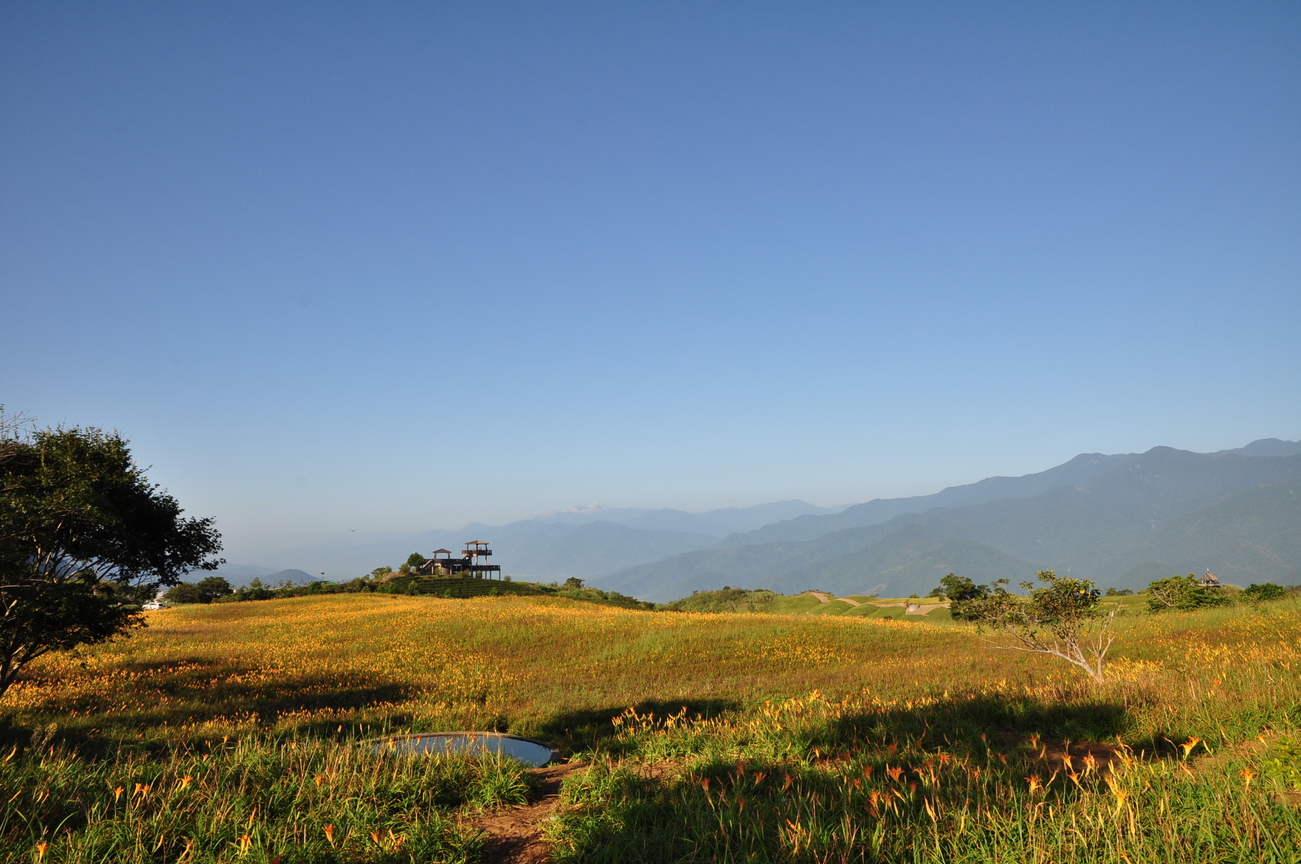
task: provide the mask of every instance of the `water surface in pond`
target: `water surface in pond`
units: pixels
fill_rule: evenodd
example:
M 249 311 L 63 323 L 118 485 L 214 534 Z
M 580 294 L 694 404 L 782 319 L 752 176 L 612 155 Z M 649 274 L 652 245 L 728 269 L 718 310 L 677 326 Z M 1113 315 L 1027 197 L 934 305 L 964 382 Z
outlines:
M 512 758 L 532 767 L 541 767 L 549 764 L 553 756 L 553 749 L 543 742 L 499 733 L 483 732 L 448 732 L 398 736 L 372 741 L 376 753 L 387 752 L 414 754 L 442 755 L 452 753 L 466 753 L 473 755 L 488 753 Z

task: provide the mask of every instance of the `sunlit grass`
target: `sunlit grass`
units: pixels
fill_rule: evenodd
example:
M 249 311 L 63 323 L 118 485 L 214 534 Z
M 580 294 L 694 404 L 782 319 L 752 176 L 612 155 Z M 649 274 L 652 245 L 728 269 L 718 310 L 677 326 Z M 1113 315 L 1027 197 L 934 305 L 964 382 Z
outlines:
M 1151 617 L 1125 603 L 1107 683 L 1099 687 L 1049 658 L 997 650 L 967 626 L 849 616 L 645 613 L 551 598 L 506 597 L 459 600 L 361 594 L 184 608 L 152 614 L 149 628 L 117 643 L 44 660 L 3 699 L 11 759 L 0 770 L 12 797 L 0 810 L 1 861 L 100 861 L 340 861 L 474 860 L 480 846 L 466 820 L 480 808 L 524 799 L 526 781 L 518 766 L 372 758 L 350 742 L 387 732 L 490 728 L 546 738 L 591 766 L 566 785 L 567 808 L 549 829 L 563 860 L 1213 861 L 1296 861 L 1301 836 L 1296 807 L 1260 771 L 1274 740 L 1301 727 L 1301 616 L 1290 602 Z M 1114 757 L 1089 766 L 1077 742 L 1106 743 Z

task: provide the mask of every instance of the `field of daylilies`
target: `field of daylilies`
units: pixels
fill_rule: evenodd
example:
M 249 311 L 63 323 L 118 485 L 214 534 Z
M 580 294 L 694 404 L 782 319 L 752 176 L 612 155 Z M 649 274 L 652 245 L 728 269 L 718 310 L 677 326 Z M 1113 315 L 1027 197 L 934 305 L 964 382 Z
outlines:
M 550 597 L 438 598 L 352 594 L 180 608 L 151 613 L 148 627 L 114 643 L 42 660 L 0 700 L 0 862 L 405 862 L 481 860 L 477 815 L 528 801 L 536 780 L 517 763 L 489 758 L 378 756 L 359 742 L 391 733 L 467 729 L 508 731 L 553 742 L 575 763 L 546 832 L 556 861 L 1300 862 L 1301 840 L 1296 739 L 1301 725 L 1301 611 L 1294 600 L 1152 616 L 1130 605 L 1119 618 L 1107 683 L 1097 686 L 1054 659 L 999 649 L 968 625 L 839 616 L 643 612 Z

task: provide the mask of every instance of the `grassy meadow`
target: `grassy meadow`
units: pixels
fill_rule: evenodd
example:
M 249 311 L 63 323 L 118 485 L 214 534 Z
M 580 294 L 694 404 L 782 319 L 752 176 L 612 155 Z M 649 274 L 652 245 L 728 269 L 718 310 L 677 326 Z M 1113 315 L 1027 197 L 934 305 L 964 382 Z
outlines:
M 510 760 L 374 756 L 356 741 L 395 732 L 492 729 L 551 740 L 575 763 L 546 832 L 556 861 L 1100 861 L 1301 861 L 1301 813 L 1288 779 L 1287 741 L 1301 728 L 1301 617 L 1294 601 L 1152 616 L 1124 597 L 1108 683 L 1098 687 L 1053 658 L 992 649 L 975 629 L 942 621 L 902 620 L 801 607 L 786 614 L 696 614 L 626 610 L 555 597 L 500 596 L 460 600 L 375 594 L 352 594 L 179 608 L 150 614 L 148 629 L 95 649 L 44 658 L 0 701 L 0 862 L 349 862 L 478 861 L 484 852 L 479 816 L 530 799 L 536 778 Z

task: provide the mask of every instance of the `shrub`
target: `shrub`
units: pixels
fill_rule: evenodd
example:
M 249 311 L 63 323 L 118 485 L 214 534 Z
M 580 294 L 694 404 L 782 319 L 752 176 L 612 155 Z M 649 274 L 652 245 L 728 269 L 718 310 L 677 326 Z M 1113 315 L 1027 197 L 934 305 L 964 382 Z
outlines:
M 1264 601 L 1280 599 L 1287 595 L 1287 590 L 1282 586 L 1272 583 L 1257 584 L 1253 583 L 1241 593 L 1244 598 L 1255 601 Z
M 1283 737 L 1279 739 L 1272 751 L 1272 757 L 1264 762 L 1264 773 L 1289 788 L 1301 791 L 1301 739 Z
M 1115 638 L 1110 628 L 1115 612 L 1103 613 L 1098 606 L 1100 592 L 1090 581 L 1058 576 L 1051 569 L 1036 573 L 1043 586 L 1037 588 L 1034 581 L 1020 583 L 1028 592 L 1026 597 L 1009 594 L 1000 585 L 1007 580 L 996 580 L 993 592 L 964 602 L 963 613 L 967 619 L 976 621 L 980 628 L 1013 637 L 1020 644 L 996 646 L 1008 649 L 1047 654 L 1065 660 L 1083 670 L 1096 682 L 1105 681 L 1103 668 L 1106 655 Z
M 1195 575 L 1189 574 L 1185 576 L 1177 576 L 1153 581 L 1147 590 L 1148 598 L 1147 604 L 1150 611 L 1159 612 L 1169 610 L 1188 611 L 1227 604 L 1228 598 L 1220 588 L 1202 586 Z

